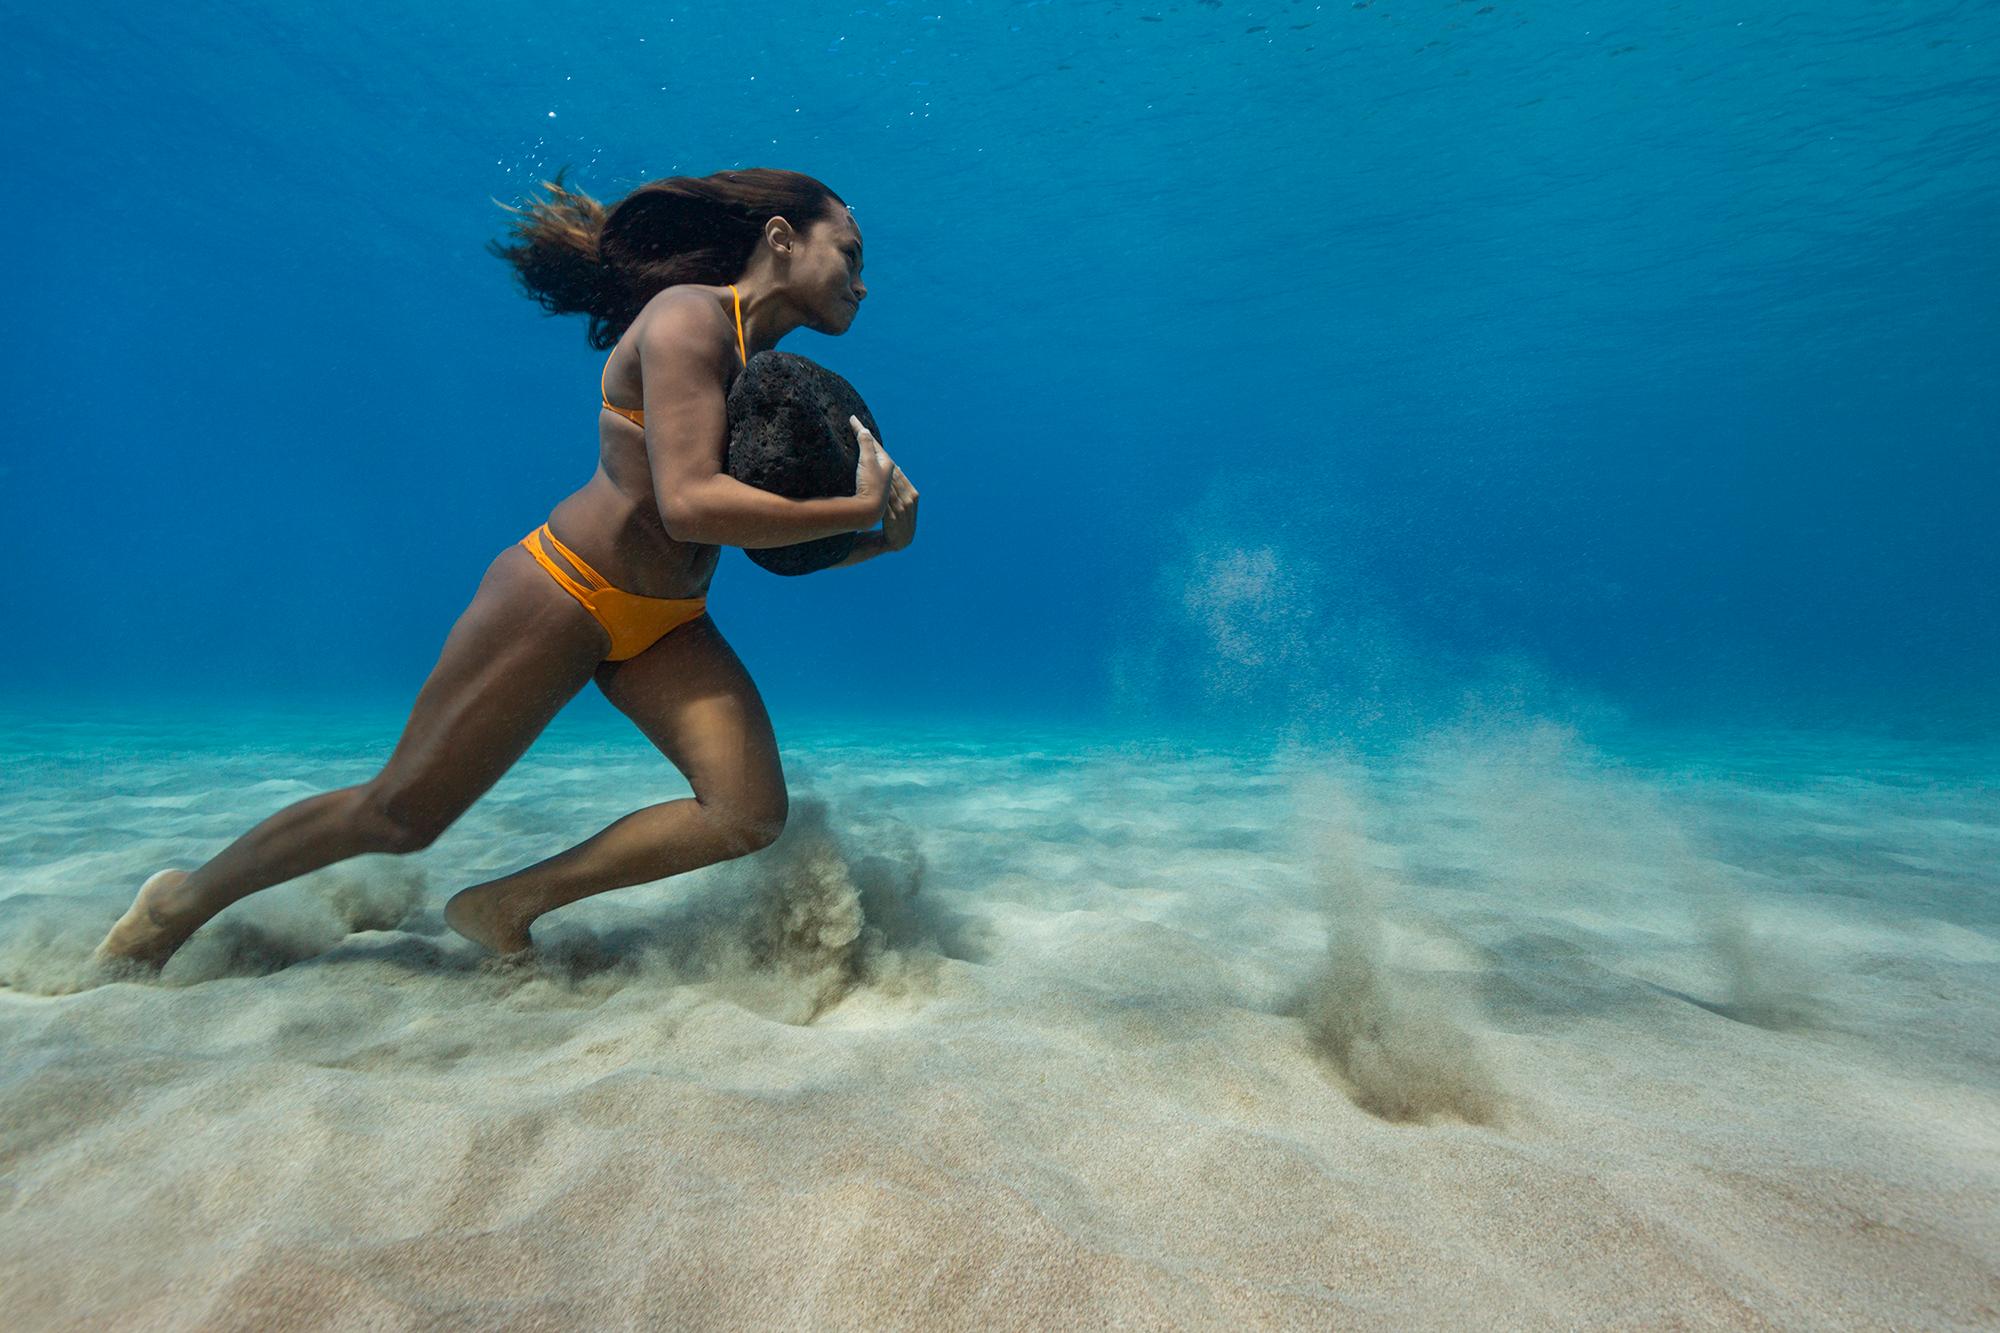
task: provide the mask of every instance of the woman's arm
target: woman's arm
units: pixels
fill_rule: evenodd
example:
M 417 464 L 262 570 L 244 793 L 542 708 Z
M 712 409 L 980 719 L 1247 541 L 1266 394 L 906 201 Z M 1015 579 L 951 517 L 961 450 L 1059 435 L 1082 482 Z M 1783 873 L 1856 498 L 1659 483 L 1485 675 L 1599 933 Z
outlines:
M 863 529 L 880 519 L 880 505 L 868 497 L 835 497 L 801 500 L 779 496 L 721 474 L 683 484 L 675 494 L 674 514 L 661 513 L 669 535 L 676 541 L 754 549 L 779 547 Z
M 887 553 L 889 548 L 885 545 L 884 535 L 880 529 L 857 533 L 853 550 L 850 555 L 828 568 L 839 568 L 862 563 L 877 556 Z
M 756 549 L 782 546 L 867 528 L 879 520 L 888 497 L 884 494 L 795 500 L 744 484 L 722 472 L 727 446 L 727 403 L 722 387 L 727 371 L 714 325 L 719 317 L 711 302 L 692 296 L 668 302 L 654 312 L 639 341 L 646 444 L 661 521 L 675 541 Z

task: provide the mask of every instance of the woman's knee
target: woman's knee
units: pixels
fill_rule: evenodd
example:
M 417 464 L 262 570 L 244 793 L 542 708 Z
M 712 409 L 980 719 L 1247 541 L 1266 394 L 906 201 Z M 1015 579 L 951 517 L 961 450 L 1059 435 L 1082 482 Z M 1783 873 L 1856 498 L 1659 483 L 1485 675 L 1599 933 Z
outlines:
M 453 815 L 427 805 L 415 794 L 379 777 L 352 789 L 354 799 L 349 816 L 356 833 L 370 851 L 388 854 L 410 854 L 430 847 L 453 821 Z
M 788 818 L 788 795 L 782 788 L 775 793 L 725 804 L 702 802 L 722 829 L 731 855 L 744 855 L 770 846 L 781 835 Z

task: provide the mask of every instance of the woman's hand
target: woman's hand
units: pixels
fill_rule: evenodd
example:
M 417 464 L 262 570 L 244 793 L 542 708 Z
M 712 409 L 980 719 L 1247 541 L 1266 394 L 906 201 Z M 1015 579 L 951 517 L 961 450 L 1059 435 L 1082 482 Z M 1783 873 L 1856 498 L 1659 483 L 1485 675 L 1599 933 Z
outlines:
M 858 448 L 854 495 L 867 503 L 869 516 L 863 526 L 871 525 L 883 517 L 892 496 L 891 479 L 896 467 L 876 438 L 854 415 L 849 420 L 856 433 Z
M 904 549 L 913 541 L 915 535 L 919 494 L 898 466 L 892 469 L 889 488 L 890 496 L 882 521 L 885 549 L 892 551 Z

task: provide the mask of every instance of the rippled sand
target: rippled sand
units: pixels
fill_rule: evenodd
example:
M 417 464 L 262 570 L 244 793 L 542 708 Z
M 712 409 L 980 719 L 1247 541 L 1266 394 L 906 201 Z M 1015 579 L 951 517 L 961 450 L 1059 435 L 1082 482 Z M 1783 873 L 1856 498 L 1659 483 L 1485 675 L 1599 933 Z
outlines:
M 1383 753 L 1225 754 L 1076 733 L 1018 738 L 821 730 L 782 735 L 795 803 L 785 837 L 757 856 L 571 906 L 538 922 L 532 964 L 496 963 L 444 928 L 439 909 L 454 889 L 557 851 L 635 807 L 687 791 L 642 739 L 596 722 L 563 723 L 430 851 L 350 862 L 241 902 L 201 930 L 154 983 L 104 982 L 85 958 L 150 870 L 195 863 L 289 800 L 374 773 L 400 717 L 10 726 L 0 753 L 0 1314 L 9 1328 L 766 1326 L 770 1327 L 1979 1327 L 2000 1321 L 2000 813 L 1995 756 L 1791 735 L 1688 740 L 1610 753 L 1562 726 L 1525 720 L 1445 728 Z

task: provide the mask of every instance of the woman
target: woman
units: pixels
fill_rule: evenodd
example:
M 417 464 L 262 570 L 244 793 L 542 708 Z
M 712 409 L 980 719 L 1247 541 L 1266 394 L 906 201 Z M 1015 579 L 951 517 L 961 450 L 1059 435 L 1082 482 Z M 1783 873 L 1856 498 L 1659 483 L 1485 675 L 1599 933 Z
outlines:
M 811 176 L 764 168 L 652 181 L 608 209 L 555 180 L 513 218 L 511 244 L 492 246 L 549 312 L 587 314 L 591 345 L 611 352 L 601 377 L 600 467 L 588 483 L 555 507 L 546 524 L 496 557 L 448 637 L 391 757 L 371 781 L 307 798 L 269 817 L 198 869 L 155 873 L 96 950 L 98 960 L 159 966 L 202 924 L 239 898 L 360 853 L 411 853 L 429 845 L 519 758 L 554 715 L 591 679 L 687 777 L 694 796 L 636 810 L 569 851 L 452 896 L 444 917 L 456 932 L 500 954 L 530 947 L 529 923 L 564 903 L 747 854 L 774 841 L 787 819 L 787 791 L 765 705 L 741 663 L 705 611 L 705 593 L 722 546 L 769 548 L 864 529 L 846 565 L 910 544 L 919 496 L 859 420 L 854 496 L 793 501 L 740 483 L 724 474 L 728 388 L 748 358 L 802 326 L 833 335 L 848 329 L 864 296 L 861 235 L 846 204 Z

